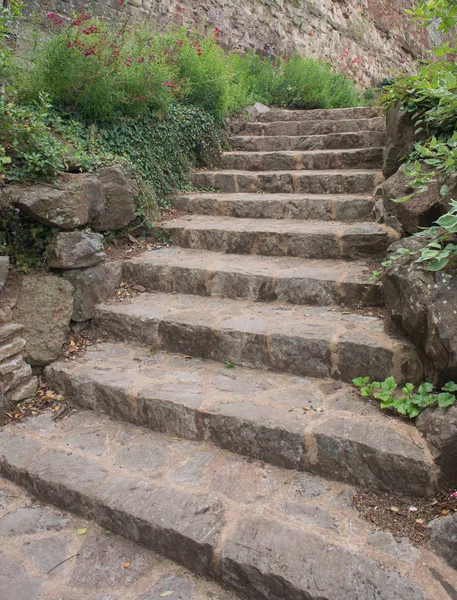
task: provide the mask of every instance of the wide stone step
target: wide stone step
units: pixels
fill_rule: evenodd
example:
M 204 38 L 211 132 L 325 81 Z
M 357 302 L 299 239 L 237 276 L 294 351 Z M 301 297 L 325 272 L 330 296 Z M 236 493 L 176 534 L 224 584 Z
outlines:
M 262 122 L 283 121 L 324 121 L 349 120 L 368 119 L 381 116 L 381 110 L 377 107 L 348 107 L 350 108 L 328 109 L 296 110 L 282 109 L 272 109 L 257 116 L 253 120 Z
M 207 444 L 185 442 L 137 427 L 113 421 L 98 414 L 83 411 L 71 415 L 68 419 L 55 422 L 49 413 L 20 427 L 8 428 L 0 432 L 1 473 L 31 491 L 40 499 L 92 519 L 104 528 L 141 544 L 197 574 L 211 577 L 249 600 L 282 600 L 286 599 L 329 600 L 355 599 L 360 600 L 446 600 L 446 590 L 456 586 L 456 575 L 429 552 L 425 569 L 420 550 L 403 540 L 399 553 L 394 538 L 387 532 L 374 534 L 372 527 L 360 518 L 350 504 L 351 490 L 343 484 L 331 484 L 318 478 L 271 467 L 256 461 L 248 461 Z M 147 598 L 158 598 L 177 589 L 171 585 Z M 178 589 L 178 597 L 191 598 Z
M 288 121 L 266 122 L 262 123 L 256 122 L 242 122 L 237 124 L 236 128 L 232 127 L 232 132 L 238 134 L 261 136 L 296 136 L 319 135 L 334 133 L 340 133 L 370 131 L 385 132 L 386 128 L 386 123 L 385 118 L 379 117 L 374 118 L 354 120 L 338 120 Z
M 215 216 L 225 216 L 238 218 L 267 219 L 287 219 L 333 221 L 345 222 L 350 221 L 373 221 L 374 198 L 369 195 L 291 194 L 236 193 L 232 194 L 208 193 L 199 194 L 180 194 L 173 199 L 174 208 L 185 213 Z
M 352 169 L 338 170 L 308 170 L 262 171 L 256 172 L 237 170 L 195 171 L 191 176 L 191 180 L 194 187 L 201 190 L 215 190 L 226 193 L 258 192 L 269 193 L 275 193 L 350 194 L 363 194 L 372 193 L 375 187 L 383 181 L 382 171 L 371 169 L 360 170 Z
M 123 280 L 129 283 L 141 285 L 148 291 L 173 292 L 206 296 L 215 296 L 256 301 L 278 301 L 287 303 L 325 306 L 339 304 L 355 306 L 366 294 L 366 305 L 380 306 L 382 302 L 381 287 L 372 285 L 369 280 L 370 270 L 364 262 L 303 260 L 299 258 L 271 258 L 262 256 L 221 254 L 221 253 L 171 247 L 145 253 L 123 263 Z
M 322 135 L 288 136 L 284 135 L 270 136 L 234 136 L 229 138 L 230 147 L 236 150 L 255 152 L 262 151 L 299 151 L 360 148 L 369 148 L 386 146 L 386 134 L 382 132 L 372 131 L 362 131 L 353 133 L 334 133 Z
M 267 304 L 239 300 L 210 298 L 183 294 L 143 293 L 128 302 L 115 302 L 98 305 L 94 321 L 109 338 L 152 346 L 157 349 L 255 368 L 291 373 L 302 376 L 330 377 L 351 383 L 353 378 L 369 374 L 375 381 L 393 375 L 400 383 L 406 380 L 419 381 L 422 376 L 422 365 L 412 344 L 402 339 L 395 338 L 385 333 L 384 324 L 380 319 L 336 310 L 271 303 Z
M 381 169 L 383 164 L 383 147 L 375 148 L 335 150 L 289 151 L 267 152 L 247 152 L 241 151 L 223 152 L 221 167 L 226 170 L 272 171 L 350 169 L 354 168 Z
M 56 363 L 46 368 L 46 380 L 54 390 L 69 397 L 79 406 L 107 413 L 114 417 L 185 439 L 206 441 L 230 451 L 288 469 L 307 471 L 367 488 L 422 495 L 432 493 L 436 486 L 437 471 L 421 436 L 413 425 L 386 418 L 378 409 L 368 404 L 349 386 L 335 387 L 331 380 L 307 379 L 240 368 L 228 369 L 222 364 L 169 354 L 153 354 L 143 347 L 100 343 L 84 355 L 84 360 Z
M 287 256 L 307 258 L 346 259 L 356 259 L 374 257 L 382 257 L 389 246 L 399 238 L 399 234 L 391 228 L 375 223 L 346 224 L 337 222 L 322 221 L 304 221 L 265 219 L 242 219 L 227 217 L 217 217 L 192 215 L 161 224 L 162 229 L 170 234 L 173 244 L 187 248 L 211 250 L 233 254 L 249 254 L 269 256 Z

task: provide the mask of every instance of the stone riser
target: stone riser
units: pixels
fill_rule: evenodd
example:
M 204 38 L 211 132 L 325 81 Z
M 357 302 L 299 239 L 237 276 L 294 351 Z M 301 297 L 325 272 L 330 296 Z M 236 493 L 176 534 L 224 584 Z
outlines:
M 350 107 L 352 108 L 332 109 L 302 110 L 272 109 L 255 117 L 255 122 L 298 121 L 329 121 L 369 119 L 377 117 L 381 117 L 380 109 L 376 107 Z
M 226 193 L 262 192 L 267 193 L 344 194 L 363 194 L 372 193 L 375 187 L 383 181 L 382 172 L 374 170 L 371 171 L 321 172 L 308 171 L 276 172 L 261 172 L 255 173 L 247 171 L 200 171 L 192 174 L 191 179 L 193 186 L 198 189 L 213 189 Z
M 379 147 L 384 146 L 386 142 L 386 134 L 381 132 L 362 132 L 358 133 L 339 133 L 323 135 L 297 136 L 287 136 L 283 135 L 273 136 L 233 136 L 228 139 L 231 149 L 236 150 L 252 152 L 267 151 L 299 151 L 322 150 L 330 150 Z
M 299 197 L 291 195 L 239 194 L 202 194 L 198 195 L 179 195 L 173 199 L 173 207 L 185 213 L 215 216 L 224 216 L 236 218 L 312 220 L 348 222 L 361 221 L 367 222 L 374 219 L 373 209 L 375 200 L 370 196 L 334 197 L 327 195 L 307 196 Z
M 340 150 L 301 152 L 273 152 L 269 153 L 243 152 L 227 152 L 223 154 L 221 166 L 223 170 L 273 171 L 349 169 L 353 168 L 364 169 L 381 169 L 383 164 L 383 148 L 367 148 L 359 150 Z
M 236 454 L 263 461 L 281 468 L 308 472 L 366 488 L 423 496 L 434 492 L 436 488 L 435 469 L 420 437 L 414 429 L 406 426 L 397 430 L 390 427 L 380 415 L 372 414 L 369 419 L 336 411 L 338 400 L 324 404 L 323 413 L 314 413 L 312 403 L 308 408 L 313 412 L 298 416 L 295 410 L 268 404 L 268 393 L 264 399 L 257 394 L 255 402 L 237 392 L 221 394 L 211 381 L 211 375 L 224 379 L 214 364 L 207 363 L 209 379 L 204 400 L 188 391 L 189 384 L 179 383 L 189 378 L 190 364 L 186 373 L 174 366 L 176 380 L 166 386 L 151 370 L 146 381 L 147 366 L 140 367 L 145 357 L 135 350 L 136 365 L 128 351 L 124 355 L 125 380 L 121 386 L 116 381 L 119 377 L 119 362 L 112 366 L 112 385 L 108 364 L 100 374 L 101 362 L 96 358 L 92 366 L 90 357 L 88 364 L 74 372 L 64 364 L 54 364 L 46 369 L 46 380 L 53 389 L 71 398 L 82 407 L 105 413 L 115 418 L 184 439 L 210 443 Z M 291 407 L 303 401 L 293 395 L 301 390 L 294 386 L 284 389 L 285 382 L 276 395 L 289 394 Z M 167 373 L 180 358 L 169 354 L 161 364 L 162 370 Z M 128 390 L 130 386 L 138 389 L 134 397 Z M 243 371 L 239 377 L 249 378 L 249 371 Z M 263 384 L 261 375 L 257 375 L 259 387 Z M 148 380 L 158 385 L 148 388 Z M 162 388 L 175 390 L 170 394 Z M 315 398 L 316 394 L 311 392 L 309 398 Z
M 102 435 L 111 442 L 101 457 L 91 453 L 86 444 L 69 452 L 64 440 L 68 439 L 64 421 L 59 421 L 56 431 L 45 440 L 28 432 L 22 435 L 12 431 L 0 432 L 0 445 L 3 456 L 0 469 L 2 475 L 22 486 L 42 500 L 91 519 L 104 528 L 133 540 L 182 565 L 197 575 L 209 576 L 251 600 L 281 600 L 287 599 L 332 600 L 355 597 L 359 600 L 372 600 L 382 589 L 382 600 L 425 600 L 436 581 L 431 576 L 419 585 L 403 573 L 409 564 L 394 562 L 387 557 L 379 564 L 376 552 L 365 543 L 370 531 L 360 521 L 348 523 L 344 510 L 332 510 L 328 503 L 323 510 L 318 502 L 304 502 L 293 496 L 293 481 L 287 481 L 287 474 L 262 472 L 268 486 L 265 491 L 257 484 L 263 468 L 260 464 L 236 464 L 220 452 L 207 450 L 207 458 L 230 474 L 233 490 L 246 491 L 246 477 L 251 476 L 251 486 L 255 485 L 259 493 L 249 503 L 208 477 L 198 484 L 198 494 L 179 480 L 179 466 L 200 458 L 192 448 L 185 451 L 169 438 L 102 419 L 99 425 L 94 425 L 90 413 L 84 412 L 68 422 L 81 437 Z M 120 469 L 117 454 L 126 456 L 122 438 L 138 448 L 140 443 L 149 456 L 166 456 L 163 468 L 141 462 L 145 468 Z M 349 539 L 346 529 L 356 530 L 355 539 Z M 294 515 L 294 511 L 304 511 L 306 521 Z M 441 569 L 432 558 L 429 563 Z M 415 580 L 418 576 L 417 569 L 412 575 Z M 174 458 L 175 466 L 169 464 Z
M 282 276 L 264 272 L 260 269 L 249 269 L 249 265 L 245 265 L 245 272 L 238 268 L 218 268 L 209 261 L 202 262 L 201 267 L 183 265 L 165 264 L 151 260 L 125 261 L 123 269 L 123 280 L 132 285 L 140 285 L 150 292 L 176 292 L 185 294 L 242 299 L 259 302 L 278 301 L 284 303 L 318 306 L 341 305 L 355 306 L 366 296 L 369 306 L 382 306 L 383 302 L 381 288 L 377 286 L 371 286 L 366 277 L 356 281 L 335 272 L 333 279 L 331 273 L 325 272 L 326 278 L 319 277 L 318 268 L 314 269 L 314 275 L 296 274 Z
M 413 346 L 406 342 L 389 339 L 380 329 L 372 329 L 371 321 L 377 323 L 376 319 L 367 322 L 346 322 L 342 314 L 309 307 L 306 314 L 320 310 L 317 321 L 305 315 L 303 309 L 290 305 L 272 306 L 227 299 L 219 300 L 195 296 L 175 296 L 159 293 L 148 296 L 144 295 L 132 304 L 106 304 L 97 306 L 95 322 L 110 339 L 148 345 L 167 351 L 223 362 L 227 360 L 235 364 L 254 368 L 314 377 L 331 377 L 348 382 L 369 372 L 373 380 L 383 380 L 392 375 L 401 383 L 406 379 L 416 382 L 423 376 L 422 365 Z M 186 301 L 186 308 L 172 307 L 181 302 Z M 162 308 L 160 302 L 167 303 Z
M 287 231 L 282 232 L 279 227 L 276 231 L 246 229 L 241 230 L 214 228 L 210 222 L 200 227 L 186 227 L 185 223 L 172 221 L 164 225 L 164 230 L 170 234 L 173 244 L 186 248 L 223 252 L 231 254 L 246 254 L 285 257 L 299 257 L 309 259 L 344 259 L 353 260 L 369 258 L 381 258 L 387 249 L 397 238 L 394 231 L 375 224 L 354 225 L 340 231 L 323 231 L 316 225 L 315 229 Z
M 263 123 L 251 123 L 249 122 L 241 123 L 234 133 L 242 135 L 269 136 L 298 136 L 321 135 L 336 133 L 349 133 L 369 131 L 385 132 L 386 124 L 384 118 L 372 118 L 372 119 L 329 121 L 299 121 Z

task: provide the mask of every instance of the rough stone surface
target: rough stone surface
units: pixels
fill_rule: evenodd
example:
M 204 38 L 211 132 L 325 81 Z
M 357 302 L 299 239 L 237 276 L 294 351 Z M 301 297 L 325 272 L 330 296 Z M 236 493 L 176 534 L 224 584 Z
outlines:
M 0 597 L 4 600 L 162 600 L 164 592 L 173 592 L 166 597 L 172 600 L 227 600 L 237 600 L 234 594 L 223 590 L 216 584 L 195 576 L 181 567 L 153 553 L 149 550 L 92 523 L 43 505 L 18 487 L 0 478 L 0 498 L 5 498 L 9 504 L 1 507 L 19 514 L 40 514 L 40 526 L 49 523 L 49 527 L 33 527 L 33 521 L 26 518 L 30 527 L 15 530 L 14 535 L 0 531 Z M 82 535 L 76 534 L 78 530 L 87 531 Z
M 416 424 L 420 432 L 426 439 L 436 463 L 441 466 L 443 481 L 443 485 L 457 485 L 457 471 L 456 466 L 457 462 L 457 407 L 455 406 L 446 409 L 428 409 L 421 414 L 416 420 Z
M 401 328 L 426 357 L 424 364 L 427 377 L 437 383 L 444 384 L 448 381 L 457 380 L 457 340 L 455 336 L 457 325 L 457 317 L 452 299 L 457 295 L 457 277 L 451 272 L 430 272 L 422 265 L 408 258 L 399 260 L 389 271 L 384 281 L 384 292 L 386 307 L 393 322 Z M 406 247 L 414 251 L 422 245 L 418 238 L 409 238 L 394 244 L 389 250 L 389 254 L 394 254 L 398 247 Z
M 442 213 L 442 202 L 439 191 L 440 187 L 438 184 L 431 184 L 427 192 L 423 194 L 417 195 L 406 202 L 396 204 L 393 200 L 411 195 L 414 191 L 409 183 L 409 179 L 404 173 L 404 168 L 402 165 L 398 170 L 382 184 L 382 189 L 384 206 L 388 214 L 394 216 L 398 219 L 406 233 L 413 234 L 421 230 L 419 228 L 430 226 Z
M 53 423 L 51 413 L 47 415 L 54 427 L 33 427 L 33 419 L 0 433 L 0 443 L 15 450 L 0 465 L 3 474 L 25 484 L 41 498 L 95 519 L 105 529 L 114 532 L 109 536 L 90 527 L 83 536 L 74 536 L 75 524 L 68 524 L 73 531 L 69 556 L 79 552 L 61 571 L 51 574 L 55 582 L 64 574 L 70 590 L 77 590 L 117 597 L 138 599 L 142 594 L 162 592 L 165 579 L 158 577 L 139 589 L 145 573 L 152 572 L 147 553 L 137 555 L 131 542 L 116 541 L 114 534 L 119 533 L 179 562 L 194 572 L 220 578 L 244 598 L 264 600 L 290 598 L 350 598 L 352 589 L 359 600 L 371 600 L 376 590 L 380 598 L 416 600 L 431 597 L 435 600 L 448 600 L 442 585 L 456 588 L 457 576 L 436 557 L 427 554 L 427 565 L 432 570 L 424 569 L 421 561 L 410 562 L 409 558 L 382 552 L 365 541 L 373 529 L 349 506 L 338 501 L 342 495 L 352 493 L 344 484 L 324 482 L 318 497 L 307 498 L 296 494 L 303 484 L 303 475 L 232 455 L 205 443 L 192 443 L 118 422 L 90 411 L 72 414 L 66 419 Z M 164 459 L 151 471 L 135 469 L 119 470 L 114 460 L 119 451 L 134 443 L 150 446 L 149 455 L 159 448 Z M 66 438 L 84 433 L 88 442 L 69 453 Z M 33 460 L 17 462 L 17 456 L 32 444 L 40 443 Z M 98 447 L 97 434 L 101 433 L 111 441 L 102 455 L 92 452 Z M 58 534 L 41 530 L 27 535 L 45 539 Z M 185 586 L 179 573 L 161 573 L 163 578 L 176 576 L 176 586 Z M 14 535 L 6 546 L 9 550 L 21 536 Z M 68 539 L 69 528 L 64 526 L 59 534 Z M 200 466 L 197 481 L 194 476 L 196 463 Z M 211 455 L 211 460 L 201 460 L 202 453 Z M 44 578 L 38 564 L 36 574 Z M 197 592 L 199 580 L 192 579 Z M 131 562 L 126 574 L 124 562 Z M 93 477 L 93 473 L 103 473 L 103 477 Z M 10 505 L 9 510 L 14 512 L 17 505 Z M 37 556 L 33 549 L 28 555 Z
M 9 258 L 6 256 L 0 256 L 0 292 L 2 291 L 5 285 L 8 274 L 9 266 Z
M 216 217 L 195 215 L 185 217 L 164 223 L 163 227 L 170 233 L 173 243 L 186 248 L 223 252 L 234 254 L 249 254 L 285 257 L 300 257 L 310 259 L 342 259 L 355 260 L 383 255 L 387 249 L 399 236 L 394 230 L 383 225 L 372 223 L 364 223 L 351 225 L 328 222 L 287 220 L 281 221 L 274 219 L 241 219 L 225 217 Z
M 457 515 L 453 514 L 448 516 L 436 519 L 429 524 L 430 536 L 430 540 L 429 544 L 432 549 L 455 569 L 457 569 Z
M 138 188 L 134 181 L 119 167 L 105 167 L 97 173 L 99 179 L 101 183 L 104 200 L 104 209 L 91 219 L 91 224 L 94 229 L 103 231 L 110 230 L 118 230 L 130 224 L 133 220 L 139 194 Z
M 398 381 L 422 380 L 422 367 L 413 347 L 405 341 L 388 337 L 379 319 L 324 308 L 308 307 L 304 318 L 302 306 L 268 304 L 176 294 L 156 294 L 140 294 L 129 303 L 107 303 L 97 306 L 96 321 L 103 331 L 114 339 L 155 346 L 164 350 L 221 361 L 228 360 L 239 365 L 285 372 L 303 376 L 326 377 L 330 376 L 347 381 L 361 375 L 356 370 L 369 362 L 376 367 L 375 375 L 381 378 L 394 374 Z M 352 362 L 355 354 L 360 362 Z M 331 364 L 339 366 L 334 370 Z
M 380 489 L 422 495 L 435 485 L 432 465 L 425 448 L 425 443 L 412 425 L 386 420 L 381 413 L 357 398 L 351 412 L 347 411 L 349 386 L 341 385 L 336 390 L 331 380 L 314 380 L 279 374 L 255 372 L 238 367 L 231 372 L 217 363 L 161 354 L 149 358 L 144 350 L 123 345 L 103 344 L 86 353 L 86 360 L 80 364 L 72 362 L 56 363 L 46 368 L 45 375 L 50 386 L 80 405 L 175 436 L 192 440 L 205 440 L 232 452 L 290 469 L 305 469 L 328 477 Z M 162 449 L 131 442 L 116 455 L 116 464 L 123 469 L 154 473 L 167 459 Z M 211 460 L 211 455 L 200 451 L 171 476 L 171 481 L 187 486 L 198 485 L 203 472 Z M 325 488 L 315 477 L 303 475 L 297 482 L 295 498 L 317 498 Z M 107 449 L 98 430 L 95 438 L 76 434 L 65 442 L 73 448 L 90 446 L 93 454 L 99 456 Z M 231 473 L 222 473 L 221 478 L 232 488 Z M 238 487 L 235 494 L 243 494 Z M 290 511 L 296 510 L 291 502 Z M 313 516 L 302 514 L 303 519 Z
M 72 229 L 88 224 L 91 213 L 99 207 L 101 199 L 101 186 L 95 174 L 88 173 L 67 174 L 62 177 L 58 187 L 49 184 L 27 185 L 16 185 L 8 186 L 7 192 L 15 205 L 19 207 L 21 211 L 46 225 L 58 227 L 62 229 Z
M 65 272 L 63 276 L 66 280 L 70 282 L 74 289 L 74 296 L 72 320 L 78 322 L 84 322 L 93 318 L 96 304 L 107 300 L 112 297 L 122 281 L 122 265 L 119 261 L 114 261 L 95 266 L 90 268 L 74 270 Z
M 362 261 L 348 263 L 340 260 L 309 260 L 304 263 L 300 258 L 230 255 L 207 251 L 171 247 L 146 253 L 123 263 L 123 279 L 129 283 L 142 285 L 147 291 L 174 292 L 198 295 L 219 296 L 236 299 L 246 299 L 256 301 L 279 301 L 293 304 L 316 305 L 324 306 L 338 304 L 355 305 L 366 295 L 370 272 L 368 265 Z M 371 306 L 381 305 L 382 301 L 380 289 L 374 286 L 368 296 Z M 72 273 L 69 281 L 77 288 L 78 275 Z M 77 292 L 74 304 L 78 303 L 81 292 Z
M 59 355 L 68 330 L 73 308 L 73 288 L 71 284 L 63 279 L 52 275 L 41 276 L 31 275 L 23 279 L 22 286 L 14 313 L 15 320 L 26 328 L 23 335 L 26 342 L 26 358 L 29 363 L 36 366 L 43 366 L 55 360 Z
M 397 105 L 388 109 L 386 116 L 387 132 L 387 144 L 384 150 L 384 166 L 383 170 L 386 178 L 392 177 L 398 170 L 401 165 L 414 148 L 415 138 L 414 132 L 415 127 L 409 114 L 399 109 Z
M 55 269 L 77 269 L 91 267 L 104 261 L 105 255 L 103 248 L 103 238 L 100 234 L 81 231 L 58 233 L 47 247 L 48 257 L 48 266 Z

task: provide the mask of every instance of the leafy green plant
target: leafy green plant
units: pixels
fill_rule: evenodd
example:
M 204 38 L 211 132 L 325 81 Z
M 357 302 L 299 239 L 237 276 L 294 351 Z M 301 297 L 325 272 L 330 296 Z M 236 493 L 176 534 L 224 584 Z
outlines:
M 5 102 L 5 96 L 0 97 L 0 157 L 0 174 L 9 181 L 34 180 L 38 179 L 49 180 L 56 176 L 64 167 L 64 156 L 65 148 L 61 141 L 54 136 L 47 125 L 47 118 L 51 107 L 45 94 L 40 94 L 38 102 L 30 106 L 21 106 L 13 102 Z
M 8 44 L 8 38 L 10 37 L 12 28 L 21 15 L 22 12 L 23 0 L 10 0 L 10 2 L 5 4 L 3 1 L 0 7 L 0 77 L 5 76 L 5 71 L 9 65 L 12 54 Z
M 427 239 L 416 261 L 425 263 L 430 271 L 437 271 L 454 266 L 457 259 L 457 205 L 455 199 L 450 198 L 449 177 L 457 171 L 457 63 L 452 58 L 457 52 L 457 46 L 450 45 L 451 36 L 448 40 L 432 49 L 435 57 L 419 68 L 417 75 L 399 78 L 389 87 L 381 102 L 385 108 L 395 105 L 409 113 L 416 127 L 415 133 L 423 139 L 416 143 L 404 172 L 411 178 L 411 183 L 414 193 L 402 198 L 397 198 L 397 202 L 406 202 L 416 195 L 426 193 L 431 182 L 439 182 L 441 196 L 450 209 L 430 227 L 416 235 Z M 433 22 L 443 34 L 449 34 L 457 24 L 457 0 L 423 0 L 413 9 L 405 11 L 415 20 L 426 26 Z
M 368 377 L 361 377 L 352 380 L 355 387 L 359 389 L 362 396 L 372 398 L 380 402 L 381 409 L 388 409 L 411 419 L 416 417 L 424 410 L 429 407 L 447 408 L 455 404 L 456 400 L 457 384 L 452 381 L 443 386 L 440 391 L 435 391 L 433 384 L 425 382 L 417 388 L 411 383 L 406 383 L 400 390 L 394 377 L 389 377 L 382 382 L 373 381 Z

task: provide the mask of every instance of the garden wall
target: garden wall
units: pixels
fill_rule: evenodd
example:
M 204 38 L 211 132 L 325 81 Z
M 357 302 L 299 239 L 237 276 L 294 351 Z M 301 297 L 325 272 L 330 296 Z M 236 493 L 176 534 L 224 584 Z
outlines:
M 150 21 L 153 28 L 165 29 L 170 22 L 181 24 L 186 19 L 208 28 L 219 27 L 221 43 L 227 47 L 242 49 L 253 49 L 261 53 L 287 54 L 299 49 L 309 56 L 323 59 L 348 68 L 355 77 L 367 87 L 375 86 L 383 79 L 404 70 L 408 72 L 412 70 L 413 60 L 422 54 L 432 41 L 436 41 L 436 32 L 421 30 L 409 22 L 402 9 L 411 5 L 411 0 L 294 0 L 198 0 L 185 0 L 178 2 L 171 0 L 131 0 L 122 5 L 119 0 L 92 1 L 76 0 L 29 0 L 26 10 L 29 20 L 48 11 L 54 11 L 60 16 L 71 16 L 72 12 L 90 9 L 97 13 L 114 19 L 126 17 Z

